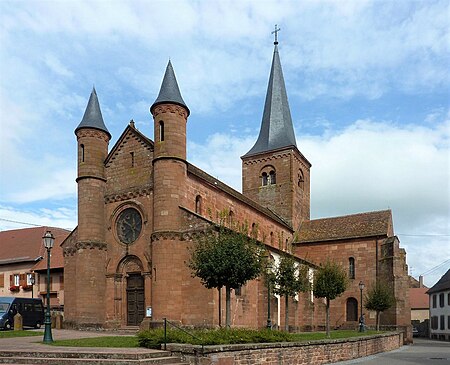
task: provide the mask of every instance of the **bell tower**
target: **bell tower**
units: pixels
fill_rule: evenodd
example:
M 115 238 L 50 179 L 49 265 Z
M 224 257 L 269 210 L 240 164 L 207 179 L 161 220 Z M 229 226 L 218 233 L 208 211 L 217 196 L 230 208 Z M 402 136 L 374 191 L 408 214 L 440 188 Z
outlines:
M 280 61 L 278 49 L 278 42 L 276 37 L 274 44 L 274 52 L 259 136 L 254 146 L 242 158 L 242 180 L 243 194 L 262 205 L 271 209 L 289 223 L 294 230 L 298 229 L 301 222 L 310 219 L 310 172 L 311 164 L 298 150 Z

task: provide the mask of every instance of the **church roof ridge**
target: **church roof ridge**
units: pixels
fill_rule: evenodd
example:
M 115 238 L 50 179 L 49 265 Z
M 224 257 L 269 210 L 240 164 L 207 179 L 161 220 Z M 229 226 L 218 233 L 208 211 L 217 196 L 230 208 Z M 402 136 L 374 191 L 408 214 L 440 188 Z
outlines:
M 176 104 L 182 106 L 187 109 L 188 115 L 190 114 L 190 111 L 183 99 L 178 85 L 173 67 L 170 60 L 169 60 L 157 99 L 155 101 L 150 108 L 151 113 L 155 106 L 165 103 L 171 103 Z
M 355 213 L 342 215 L 339 216 L 325 217 L 315 219 L 311 219 L 310 222 L 315 221 L 313 222 L 324 220 L 328 220 L 345 218 L 358 216 L 371 215 L 381 213 L 387 213 L 391 214 L 392 213 L 391 209 L 387 209 L 383 210 L 380 210 L 364 212 Z
M 91 128 L 100 130 L 106 132 L 111 139 L 111 135 L 108 130 L 104 122 L 101 111 L 95 87 L 93 87 L 86 109 L 81 122 L 75 130 L 75 134 L 79 129 L 86 128 Z
M 279 55 L 277 41 L 274 46 L 273 58 L 265 102 L 260 132 L 257 140 L 255 144 L 243 157 L 291 146 L 297 147 L 295 135 L 288 100 L 282 69 Z

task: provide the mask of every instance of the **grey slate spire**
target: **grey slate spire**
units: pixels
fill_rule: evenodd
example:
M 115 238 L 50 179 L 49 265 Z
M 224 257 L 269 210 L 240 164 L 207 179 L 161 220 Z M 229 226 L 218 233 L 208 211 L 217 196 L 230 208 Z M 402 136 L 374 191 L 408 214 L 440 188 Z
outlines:
M 158 105 L 164 103 L 171 103 L 176 104 L 182 106 L 187 109 L 189 116 L 190 112 L 189 109 L 185 103 L 181 95 L 172 65 L 169 59 L 164 77 L 162 83 L 158 97 L 150 108 L 151 113 L 153 108 Z
M 101 111 L 96 92 L 95 88 L 93 88 L 82 120 L 78 126 L 75 130 L 75 134 L 79 129 L 86 128 L 92 128 L 100 130 L 106 132 L 111 139 L 111 136 L 103 120 Z
M 279 56 L 277 42 L 275 43 L 273 58 L 263 115 L 259 136 L 255 144 L 250 151 L 246 153 L 243 157 L 291 146 L 296 147 L 296 142 L 284 80 Z

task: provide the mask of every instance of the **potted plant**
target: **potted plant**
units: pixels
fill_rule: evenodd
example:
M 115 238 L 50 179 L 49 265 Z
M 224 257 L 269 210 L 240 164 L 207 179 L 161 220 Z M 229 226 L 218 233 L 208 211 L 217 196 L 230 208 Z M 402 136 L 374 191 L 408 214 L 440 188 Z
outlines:
M 8 289 L 12 292 L 16 292 L 20 291 L 20 286 L 12 285 L 14 286 L 12 286 Z

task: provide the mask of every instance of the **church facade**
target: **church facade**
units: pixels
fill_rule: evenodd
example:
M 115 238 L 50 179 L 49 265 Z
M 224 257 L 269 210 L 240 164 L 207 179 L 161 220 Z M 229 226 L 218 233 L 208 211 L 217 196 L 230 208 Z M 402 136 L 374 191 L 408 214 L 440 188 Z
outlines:
M 278 50 L 277 42 L 274 48 L 272 64 L 259 137 L 251 150 L 242 157 L 242 194 L 188 162 L 186 158 L 186 126 L 190 112 L 181 95 L 170 60 L 157 98 L 150 108 L 154 123 L 154 139 L 148 138 L 130 122 L 114 145 L 109 149 L 110 134 L 103 119 L 96 91 L 92 91 L 84 116 L 75 131 L 78 151 L 78 225 L 64 242 L 65 323 L 74 327 L 118 327 L 157 323 L 166 318 L 183 325 L 215 327 L 223 322 L 219 301 L 224 301 L 217 290 L 209 290 L 202 286 L 198 278 L 193 278 L 187 265 L 190 255 L 189 251 L 196 233 L 227 215 L 226 220 L 231 228 L 234 222 L 248 222 L 251 234 L 263 243 L 276 263 L 283 252 L 294 255 L 299 262 L 309 266 L 311 278 L 317 266 L 331 258 L 349 270 L 350 288 L 332 304 L 331 327 L 338 328 L 357 325 L 360 302 L 359 282 L 363 281 L 367 287 L 376 280 L 383 279 L 391 284 L 397 300 L 396 305 L 382 317 L 382 323 L 394 326 L 408 326 L 410 321 L 405 253 L 394 234 L 391 211 L 373 212 L 314 220 L 310 219 L 310 163 L 297 147 Z M 275 325 L 284 326 L 284 300 L 268 294 L 264 279 L 259 277 L 232 294 L 232 326 L 266 327 L 268 319 Z M 312 291 L 291 299 L 289 325 L 301 330 L 322 329 L 325 324 L 325 305 L 323 300 L 314 298 Z M 375 317 L 366 313 L 366 323 L 375 324 Z

